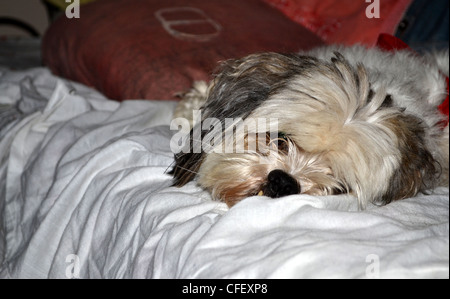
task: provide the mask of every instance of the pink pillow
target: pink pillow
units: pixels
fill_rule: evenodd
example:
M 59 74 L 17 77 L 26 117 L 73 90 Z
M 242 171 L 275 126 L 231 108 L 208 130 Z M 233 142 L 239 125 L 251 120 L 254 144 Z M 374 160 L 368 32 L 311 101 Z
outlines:
M 174 99 L 175 93 L 188 90 L 194 80 L 208 80 L 219 61 L 252 53 L 266 51 L 293 52 L 324 44 L 321 39 L 303 27 L 290 20 L 277 10 L 260 0 L 120 0 L 100 0 L 80 7 L 80 18 L 70 19 L 63 15 L 48 29 L 43 40 L 43 61 L 56 74 L 96 88 L 110 98 L 118 100 L 131 99 Z

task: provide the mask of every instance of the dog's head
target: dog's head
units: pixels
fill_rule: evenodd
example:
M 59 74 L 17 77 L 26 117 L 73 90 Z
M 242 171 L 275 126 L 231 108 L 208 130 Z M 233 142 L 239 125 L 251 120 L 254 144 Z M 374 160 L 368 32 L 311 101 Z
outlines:
M 338 52 L 330 62 L 307 56 L 265 53 L 225 62 L 211 84 L 206 104 L 202 110 L 202 120 L 190 132 L 189 150 L 176 155 L 174 169 L 175 185 L 181 186 L 196 178 L 200 185 L 211 192 L 214 197 L 224 201 L 230 206 L 249 196 L 263 194 L 271 198 L 300 193 L 319 195 L 351 193 L 357 197 L 362 208 L 369 202 L 384 203 L 414 195 L 432 181 L 436 173 L 436 164 L 425 143 L 425 128 L 420 119 L 405 113 L 401 107 L 396 107 L 392 98 L 382 88 L 372 91 L 364 65 L 351 66 Z

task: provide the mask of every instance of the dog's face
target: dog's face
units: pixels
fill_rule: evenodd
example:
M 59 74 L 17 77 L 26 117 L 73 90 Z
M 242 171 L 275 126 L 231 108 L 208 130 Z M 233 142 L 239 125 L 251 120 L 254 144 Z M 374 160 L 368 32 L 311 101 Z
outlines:
M 226 62 L 211 84 L 206 103 L 202 111 L 202 120 L 190 133 L 190 152 L 176 154 L 176 164 L 173 171 L 176 185 L 181 186 L 196 178 L 200 185 L 211 192 L 214 197 L 224 201 L 230 206 L 249 196 L 258 195 L 277 197 L 301 193 L 315 195 L 351 193 L 357 197 L 362 208 L 369 202 L 384 203 L 414 195 L 432 181 L 436 173 L 436 164 L 425 143 L 425 128 L 420 119 L 405 113 L 383 89 L 372 90 L 364 65 L 352 67 L 339 53 L 329 62 L 306 56 L 266 53 L 249 56 L 243 59 Z M 193 150 L 198 145 L 202 151 Z

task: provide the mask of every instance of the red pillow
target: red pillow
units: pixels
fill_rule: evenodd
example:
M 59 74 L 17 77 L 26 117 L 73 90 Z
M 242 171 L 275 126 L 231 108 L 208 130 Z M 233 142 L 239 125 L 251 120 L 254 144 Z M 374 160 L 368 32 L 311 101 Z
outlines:
M 175 93 L 189 89 L 194 80 L 208 80 L 219 61 L 252 53 L 266 51 L 293 52 L 324 44 L 321 39 L 301 26 L 291 21 L 278 11 L 260 0 L 120 0 L 100 0 L 80 7 L 80 18 L 70 19 L 63 15 L 49 28 L 43 40 L 43 61 L 56 74 L 96 88 L 110 98 L 118 100 L 131 99 L 173 99 Z

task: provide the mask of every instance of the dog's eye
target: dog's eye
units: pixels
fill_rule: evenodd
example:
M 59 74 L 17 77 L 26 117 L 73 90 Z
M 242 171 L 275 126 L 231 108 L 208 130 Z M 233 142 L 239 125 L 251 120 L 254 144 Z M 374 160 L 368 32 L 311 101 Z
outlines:
M 289 138 L 287 134 L 283 132 L 279 132 L 278 135 L 277 144 L 278 150 L 283 152 L 287 154 L 289 152 L 289 148 L 288 144 Z
M 288 138 L 287 134 L 283 132 L 279 132 L 278 134 L 278 138 L 286 141 L 288 140 Z
M 267 132 L 266 135 L 266 144 L 276 148 L 280 151 L 286 154 L 289 152 L 289 144 L 290 140 L 289 136 L 285 133 L 283 132 Z

